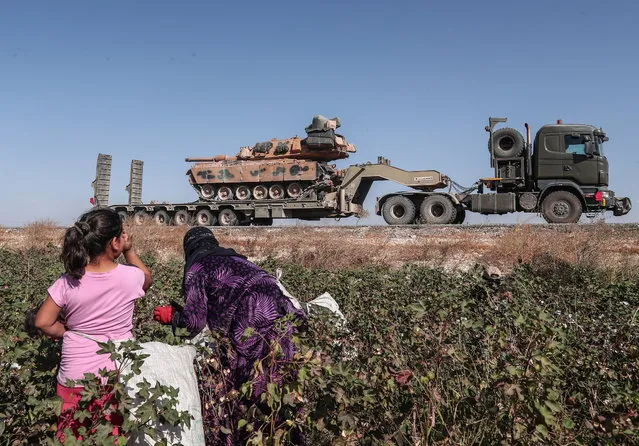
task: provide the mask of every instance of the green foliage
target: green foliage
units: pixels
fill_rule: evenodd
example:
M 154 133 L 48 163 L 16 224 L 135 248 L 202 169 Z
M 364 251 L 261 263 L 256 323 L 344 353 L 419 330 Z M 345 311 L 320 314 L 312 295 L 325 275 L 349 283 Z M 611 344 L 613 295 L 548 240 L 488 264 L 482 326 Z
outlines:
M 542 259 L 521 266 L 501 281 L 485 280 L 479 271 L 454 274 L 413 265 L 396 270 L 373 268 L 339 272 L 309 269 L 267 261 L 262 266 L 271 271 L 282 266 L 286 288 L 302 300 L 309 300 L 326 291 L 336 298 L 349 323 L 344 328 L 328 317 L 310 318 L 305 331 L 295 339 L 301 349 L 292 364 L 287 364 L 285 385 L 269 385 L 260 404 L 245 407 L 235 426 L 216 427 L 246 432 L 251 444 L 286 444 L 295 428 L 302 428 L 310 444 L 623 444 L 639 444 L 639 290 L 635 282 L 615 281 L 595 270 Z M 22 255 L 0 250 L 0 327 L 0 444 L 41 444 L 52 437 L 56 419 L 55 378 L 60 344 L 45 338 L 31 338 L 23 331 L 24 313 L 42 300 L 47 288 L 62 271 L 54 252 L 29 252 Z M 135 316 L 135 333 L 138 341 L 159 340 L 180 344 L 182 337 L 170 335 L 170 329 L 152 321 L 152 307 L 179 299 L 182 264 L 153 264 L 155 285 L 139 303 Z M 215 386 L 225 374 L 219 363 L 220 349 L 229 348 L 220 337 L 198 360 L 199 379 Z M 160 401 L 174 399 L 176 394 L 148 387 L 140 390 L 153 403 L 139 413 L 140 419 L 165 412 Z M 251 382 L 234 392 L 216 396 L 240 400 L 251 392 Z M 263 369 L 279 361 L 276 347 L 254 367 Z M 169 422 L 185 422 L 180 414 L 172 412 Z

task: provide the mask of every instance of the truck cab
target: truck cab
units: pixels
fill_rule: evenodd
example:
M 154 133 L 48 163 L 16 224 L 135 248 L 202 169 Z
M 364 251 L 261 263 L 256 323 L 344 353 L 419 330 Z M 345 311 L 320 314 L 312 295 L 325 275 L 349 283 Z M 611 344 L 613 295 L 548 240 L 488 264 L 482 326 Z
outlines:
M 486 130 L 490 132 L 489 147 L 491 154 L 491 165 L 496 169 L 494 178 L 480 180 L 479 194 L 466 200 L 471 210 L 483 213 L 503 213 L 519 211 L 540 213 L 549 223 L 576 223 L 584 212 L 591 213 L 612 210 L 615 216 L 627 214 L 632 207 L 629 198 L 616 198 L 614 192 L 608 189 L 609 177 L 608 161 L 604 152 L 604 144 L 608 138 L 603 130 L 591 125 L 579 124 L 565 124 L 559 119 L 556 124 L 542 126 L 536 134 L 533 143 L 530 136 L 530 127 L 526 123 L 527 135 L 526 140 L 517 130 L 510 128 L 493 129 L 497 123 L 506 122 L 506 118 L 490 118 Z M 497 194 L 483 194 L 484 186 Z

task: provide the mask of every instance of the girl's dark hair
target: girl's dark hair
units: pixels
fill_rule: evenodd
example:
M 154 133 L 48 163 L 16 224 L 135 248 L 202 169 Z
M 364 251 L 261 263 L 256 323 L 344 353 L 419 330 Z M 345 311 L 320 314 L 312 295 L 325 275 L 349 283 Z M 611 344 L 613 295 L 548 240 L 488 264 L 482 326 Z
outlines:
M 74 279 L 80 279 L 84 274 L 86 265 L 94 258 L 105 252 L 108 244 L 113 238 L 118 237 L 122 234 L 122 221 L 117 212 L 108 208 L 97 208 L 82 215 L 75 224 L 66 230 L 61 257 L 67 274 Z

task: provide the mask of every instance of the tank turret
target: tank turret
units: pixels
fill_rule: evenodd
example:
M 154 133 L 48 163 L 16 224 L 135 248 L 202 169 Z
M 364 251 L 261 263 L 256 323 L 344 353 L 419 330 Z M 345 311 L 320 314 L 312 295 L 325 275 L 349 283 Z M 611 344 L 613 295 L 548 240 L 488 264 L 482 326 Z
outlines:
M 334 188 L 341 178 L 333 165 L 326 164 L 331 161 L 347 158 L 349 154 L 356 151 L 356 147 L 346 141 L 345 137 L 334 131 L 342 125 L 338 117 L 328 119 L 318 114 L 313 119 L 311 124 L 305 128 L 306 138 L 295 137 L 284 139 L 276 139 L 241 148 L 235 156 L 219 155 L 208 158 L 186 158 L 186 162 L 196 162 L 187 172 L 190 183 L 198 193 L 202 200 L 256 200 L 316 198 L 314 194 Z

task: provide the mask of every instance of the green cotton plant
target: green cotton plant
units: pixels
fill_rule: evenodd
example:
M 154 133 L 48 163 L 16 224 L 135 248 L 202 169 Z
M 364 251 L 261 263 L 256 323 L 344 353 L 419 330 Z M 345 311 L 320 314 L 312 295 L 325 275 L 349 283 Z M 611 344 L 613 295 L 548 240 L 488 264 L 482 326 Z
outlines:
M 116 368 L 110 371 L 100 370 L 100 378 L 88 372 L 83 379 L 74 383 L 75 386 L 82 386 L 81 400 L 77 409 L 69 417 L 85 424 L 77 430 L 82 440 L 76 440 L 73 431 L 68 427 L 64 429 L 65 445 L 82 444 L 111 444 L 126 445 L 128 436 L 148 435 L 156 441 L 155 445 L 168 445 L 167 440 L 159 437 L 157 432 L 152 426 L 158 423 L 178 427 L 189 426 L 192 418 L 187 411 L 177 411 L 179 390 L 173 387 L 159 384 L 152 385 L 144 378 L 131 395 L 127 389 L 127 384 L 133 376 L 140 375 L 144 360 L 148 355 L 140 353 L 141 347 L 137 340 L 128 340 L 117 345 L 113 342 L 98 343 L 100 348 L 97 354 L 109 354 L 111 360 L 116 363 Z M 123 419 L 120 435 L 113 435 L 113 425 L 107 417 L 119 414 Z M 113 403 L 96 408 L 94 400 L 106 398 Z M 62 444 L 59 439 L 48 439 L 47 444 L 54 445 Z
M 298 351 L 291 364 L 283 364 L 287 380 L 283 386 L 270 386 L 256 404 L 246 404 L 251 385 L 233 389 L 230 372 L 221 359 L 233 353 L 229 340 L 212 333 L 211 343 L 198 347 L 197 368 L 204 426 L 207 436 L 227 430 L 249 438 L 253 444 L 291 444 L 291 433 L 300 428 L 311 445 L 416 445 L 639 444 L 639 288 L 634 281 L 613 277 L 594 268 L 564 263 L 552 258 L 540 258 L 518 266 L 501 280 L 486 279 L 479 270 L 457 273 L 415 265 L 394 269 L 368 267 L 355 270 L 325 270 L 267 260 L 260 265 L 272 272 L 282 267 L 285 287 L 303 303 L 327 291 L 335 298 L 347 320 L 346 328 L 317 311 L 294 338 Z M 55 434 L 56 414 L 55 380 L 61 344 L 46 338 L 29 336 L 23 328 L 24 312 L 40 302 L 46 289 L 62 270 L 54 251 L 0 252 L 0 328 L 0 445 L 43 444 Z M 152 308 L 180 298 L 181 262 L 153 262 L 154 286 L 136 305 L 133 334 L 141 342 L 162 340 L 172 344 L 184 343 L 184 333 L 172 334 L 171 327 L 153 321 Z M 207 415 L 223 409 L 233 412 L 236 423 L 215 425 Z M 273 345 L 255 367 L 264 369 L 278 361 L 277 347 Z M 150 386 L 148 399 L 167 397 L 167 404 L 175 398 Z

